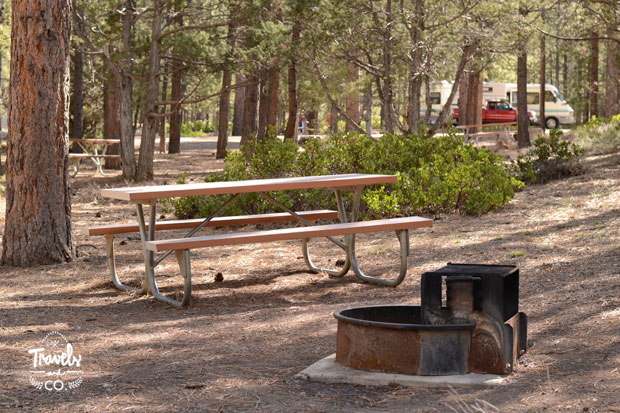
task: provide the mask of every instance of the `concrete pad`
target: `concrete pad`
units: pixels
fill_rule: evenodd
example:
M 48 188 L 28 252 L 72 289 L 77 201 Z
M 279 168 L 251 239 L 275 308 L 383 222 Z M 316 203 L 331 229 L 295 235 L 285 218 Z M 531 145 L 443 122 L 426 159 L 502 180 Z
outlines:
M 379 386 L 398 385 L 412 387 L 490 387 L 503 385 L 507 379 L 507 376 L 484 374 L 448 375 L 440 376 L 421 376 L 372 372 L 356 370 L 336 363 L 334 353 L 308 367 L 296 375 L 297 378 L 326 383 L 341 383 L 361 385 Z

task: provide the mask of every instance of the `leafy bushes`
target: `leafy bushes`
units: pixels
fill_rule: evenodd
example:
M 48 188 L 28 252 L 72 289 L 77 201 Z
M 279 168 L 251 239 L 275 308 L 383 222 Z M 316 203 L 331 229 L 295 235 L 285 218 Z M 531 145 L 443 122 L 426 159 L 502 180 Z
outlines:
M 181 128 L 181 136 L 196 137 L 200 137 L 207 133 L 215 131 L 206 121 L 202 120 L 198 120 L 194 122 L 190 122 L 192 121 L 182 123 Z M 169 125 L 166 126 L 169 127 Z
M 563 132 L 559 130 L 555 129 L 550 131 L 550 137 L 540 136 L 534 141 L 534 147 L 525 154 L 519 155 L 512 165 L 514 175 L 520 180 L 527 183 L 544 183 L 561 177 L 578 175 L 584 173 L 584 166 L 580 163 L 579 158 L 584 152 L 582 148 L 575 144 L 569 144 L 567 140 L 562 140 Z
M 292 141 L 282 141 L 272 136 L 262 141 L 254 140 L 240 151 L 230 153 L 226 159 L 224 171 L 207 177 L 205 181 L 237 180 L 294 176 L 358 173 L 398 174 L 398 183 L 387 187 L 378 186 L 367 187 L 363 194 L 364 206 L 363 214 L 374 217 L 404 215 L 419 213 L 436 214 L 447 211 L 460 211 L 473 214 L 482 214 L 502 206 L 514 197 L 514 190 L 523 184 L 505 171 L 503 159 L 487 150 L 462 143 L 462 138 L 451 132 L 446 135 L 430 138 L 423 133 L 415 135 L 386 135 L 377 141 L 368 136 L 351 133 L 322 140 L 312 138 L 306 141 L 301 151 Z M 333 194 L 326 190 L 278 192 L 272 194 L 280 203 L 297 210 L 336 207 Z M 208 216 L 223 202 L 215 197 L 193 197 L 166 201 L 167 210 L 173 211 L 177 217 Z M 275 207 L 255 194 L 246 194 L 229 206 L 224 214 L 253 214 L 273 211 Z M 349 203 L 352 195 L 347 193 Z

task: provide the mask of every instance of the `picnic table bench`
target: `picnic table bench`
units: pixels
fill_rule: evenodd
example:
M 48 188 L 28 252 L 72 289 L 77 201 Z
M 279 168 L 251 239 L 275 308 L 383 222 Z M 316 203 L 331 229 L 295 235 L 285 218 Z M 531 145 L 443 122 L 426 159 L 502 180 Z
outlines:
M 465 140 L 468 141 L 474 138 L 477 144 L 478 142 L 478 138 L 484 136 L 491 136 L 496 135 L 498 140 L 500 136 L 503 135 L 508 139 L 510 137 L 511 127 L 516 125 L 516 122 L 510 122 L 506 123 L 491 123 L 472 125 L 460 125 L 455 127 L 464 131 Z M 499 130 L 491 131 L 482 131 L 486 127 L 499 127 Z M 479 129 L 481 130 L 479 133 L 478 130 Z
M 79 167 L 83 159 L 90 159 L 95 163 L 97 170 L 101 175 L 105 175 L 103 171 L 102 159 L 119 159 L 122 157 L 117 154 L 107 154 L 108 146 L 115 144 L 120 144 L 120 139 L 70 139 L 70 143 L 75 143 L 82 149 L 83 153 L 76 153 L 70 152 L 68 157 L 72 160 L 74 171 L 73 178 L 79 173 Z
M 409 229 L 432 227 L 432 220 L 418 216 L 367 221 L 358 221 L 362 190 L 367 185 L 396 183 L 397 175 L 349 174 L 345 175 L 331 175 L 194 184 L 102 189 L 100 194 L 104 197 L 133 202 L 137 209 L 138 223 L 91 227 L 88 232 L 92 235 L 106 235 L 107 241 L 108 263 L 115 287 L 125 291 L 134 291 L 140 294 L 150 293 L 159 301 L 178 307 L 189 305 L 191 293 L 191 277 L 190 250 L 198 248 L 301 239 L 304 262 L 312 273 L 323 272 L 331 276 L 342 277 L 352 269 L 355 275 L 363 281 L 383 285 L 396 286 L 402 282 L 407 272 L 409 249 Z M 355 234 L 395 230 L 400 243 L 400 270 L 396 279 L 387 279 L 366 275 L 360 270 L 355 253 Z M 141 288 L 128 287 L 119 281 L 114 262 L 113 235 L 137 230 L 140 234 L 145 262 L 145 276 Z M 202 220 L 156 221 L 156 201 L 162 198 L 196 196 L 230 195 L 228 199 L 210 216 Z M 335 191 L 338 210 L 294 211 L 277 201 L 269 192 L 287 190 L 299 190 L 323 188 Z M 173 252 L 176 256 L 184 282 L 183 299 L 178 301 L 160 294 L 155 277 L 155 267 Z M 228 205 L 245 193 L 256 193 L 284 211 L 284 213 L 255 215 L 239 217 L 218 217 L 219 213 Z M 318 268 L 312 262 L 308 249 L 309 238 L 326 237 L 345 252 L 344 266 L 340 269 Z M 204 226 L 229 226 L 247 223 L 280 222 L 285 221 L 299 222 L 301 226 L 296 227 L 255 231 L 233 231 L 226 233 L 193 237 Z M 178 229 L 193 228 L 184 238 L 155 240 L 155 230 Z M 351 210 L 347 212 L 342 191 L 354 191 Z M 317 220 L 337 218 L 340 223 L 314 225 Z M 149 205 L 149 223 L 145 219 L 143 205 Z M 338 240 L 335 236 L 344 236 L 345 241 Z M 155 253 L 163 253 L 157 259 Z

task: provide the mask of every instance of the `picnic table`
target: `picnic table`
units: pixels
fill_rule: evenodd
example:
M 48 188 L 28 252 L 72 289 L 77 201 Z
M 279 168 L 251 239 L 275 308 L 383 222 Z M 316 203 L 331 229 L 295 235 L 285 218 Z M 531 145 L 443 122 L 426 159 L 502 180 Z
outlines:
M 397 175 L 347 174 L 337 175 L 313 176 L 190 184 L 101 189 L 101 196 L 108 198 L 132 202 L 137 210 L 137 224 L 109 225 L 89 228 L 89 235 L 105 235 L 107 239 L 108 264 L 113 281 L 117 288 L 142 294 L 151 293 L 155 299 L 177 307 L 188 305 L 191 292 L 190 250 L 196 248 L 298 239 L 302 241 L 302 250 L 305 262 L 312 273 L 322 272 L 341 278 L 351 269 L 362 281 L 392 286 L 400 284 L 406 275 L 409 250 L 409 229 L 432 226 L 432 220 L 420 217 L 408 217 L 358 222 L 362 190 L 368 185 L 397 183 Z M 359 268 L 355 252 L 355 235 L 363 232 L 396 231 L 401 247 L 401 263 L 399 276 L 392 280 L 365 275 Z M 113 235 L 133 231 L 139 232 L 144 256 L 145 274 L 141 288 L 130 287 L 120 283 L 114 261 Z M 226 196 L 227 198 L 211 216 L 198 220 L 166 221 L 157 222 L 157 201 L 166 198 L 190 196 Z M 274 191 L 319 189 L 320 188 L 331 190 L 335 193 L 338 211 L 323 210 L 315 211 L 294 211 L 279 202 L 269 193 Z M 174 252 L 184 279 L 184 294 L 181 302 L 160 294 L 155 277 L 155 267 Z M 339 269 L 318 268 L 312 262 L 308 249 L 308 240 L 315 237 L 327 237 L 345 252 L 345 265 Z M 278 214 L 267 214 L 236 217 L 219 217 L 225 207 L 245 193 L 255 193 L 285 212 Z M 265 222 L 278 222 L 295 221 L 301 223 L 299 227 L 247 232 L 234 230 L 227 233 L 202 236 L 194 236 L 202 227 L 227 226 Z M 156 240 L 156 235 L 164 229 L 192 228 L 184 238 Z M 343 191 L 353 191 L 353 201 L 347 210 L 343 197 Z M 315 225 L 316 219 L 337 218 L 340 223 Z M 150 219 L 147 223 L 143 206 L 148 206 Z M 335 236 L 345 236 L 345 241 L 338 240 Z M 162 253 L 158 258 L 155 253 Z
M 103 171 L 102 159 L 119 159 L 122 157 L 117 154 L 108 154 L 106 153 L 110 145 L 116 144 L 120 144 L 120 139 L 70 139 L 70 144 L 75 144 L 80 147 L 83 152 L 81 153 L 70 152 L 69 157 L 73 162 L 74 173 L 73 178 L 79 173 L 79 167 L 83 159 L 89 159 L 93 161 L 98 171 L 101 175 L 106 175 Z
M 509 140 L 511 134 L 516 132 L 512 130 L 512 126 L 516 126 L 516 122 L 506 122 L 502 123 L 486 123 L 474 125 L 460 125 L 455 128 L 463 130 L 463 131 L 466 142 L 474 138 L 477 145 L 479 137 L 486 136 L 496 136 L 498 141 L 500 136 L 504 136 L 506 140 Z M 488 127 L 500 128 L 493 131 L 483 131 L 483 129 Z

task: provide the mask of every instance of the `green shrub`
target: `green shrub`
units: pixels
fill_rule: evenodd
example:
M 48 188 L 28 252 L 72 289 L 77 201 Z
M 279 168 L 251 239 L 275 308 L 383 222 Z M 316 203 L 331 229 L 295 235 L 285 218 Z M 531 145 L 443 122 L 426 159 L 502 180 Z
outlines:
M 594 117 L 587 123 L 581 126 L 575 130 L 575 142 L 587 152 L 592 153 L 609 153 L 617 151 L 620 147 L 620 114 L 609 118 L 600 118 Z
M 515 189 L 523 185 L 505 170 L 503 159 L 487 150 L 465 143 L 452 131 L 446 135 L 430 138 L 424 133 L 409 135 L 388 135 L 376 140 L 368 136 L 354 133 L 333 136 L 322 140 L 312 137 L 304 142 L 302 152 L 292 141 L 282 141 L 272 135 L 262 141 L 253 140 L 239 151 L 230 153 L 226 158 L 224 172 L 208 175 L 206 182 L 297 176 L 356 173 L 398 174 L 398 183 L 387 186 L 368 186 L 363 193 L 363 215 L 375 217 L 409 215 L 420 213 L 437 214 L 448 211 L 458 211 L 474 214 L 482 214 L 500 207 L 513 198 Z M 324 208 L 336 208 L 334 196 L 330 191 L 322 190 L 281 191 L 270 194 L 285 206 L 297 210 Z M 222 201 L 216 197 L 190 198 L 167 200 L 166 208 L 180 218 L 211 215 Z M 275 207 L 255 194 L 245 194 L 230 205 L 224 214 L 251 214 L 271 212 Z M 351 202 L 352 194 L 347 191 L 344 202 Z
M 556 129 L 552 129 L 549 137 L 541 135 L 534 141 L 534 147 L 524 154 L 518 156 L 516 160 L 512 162 L 512 169 L 515 176 L 520 180 L 527 183 L 543 183 L 566 176 L 578 175 L 584 173 L 584 168 L 580 161 L 580 157 L 585 151 L 577 145 L 562 139 L 563 132 Z

